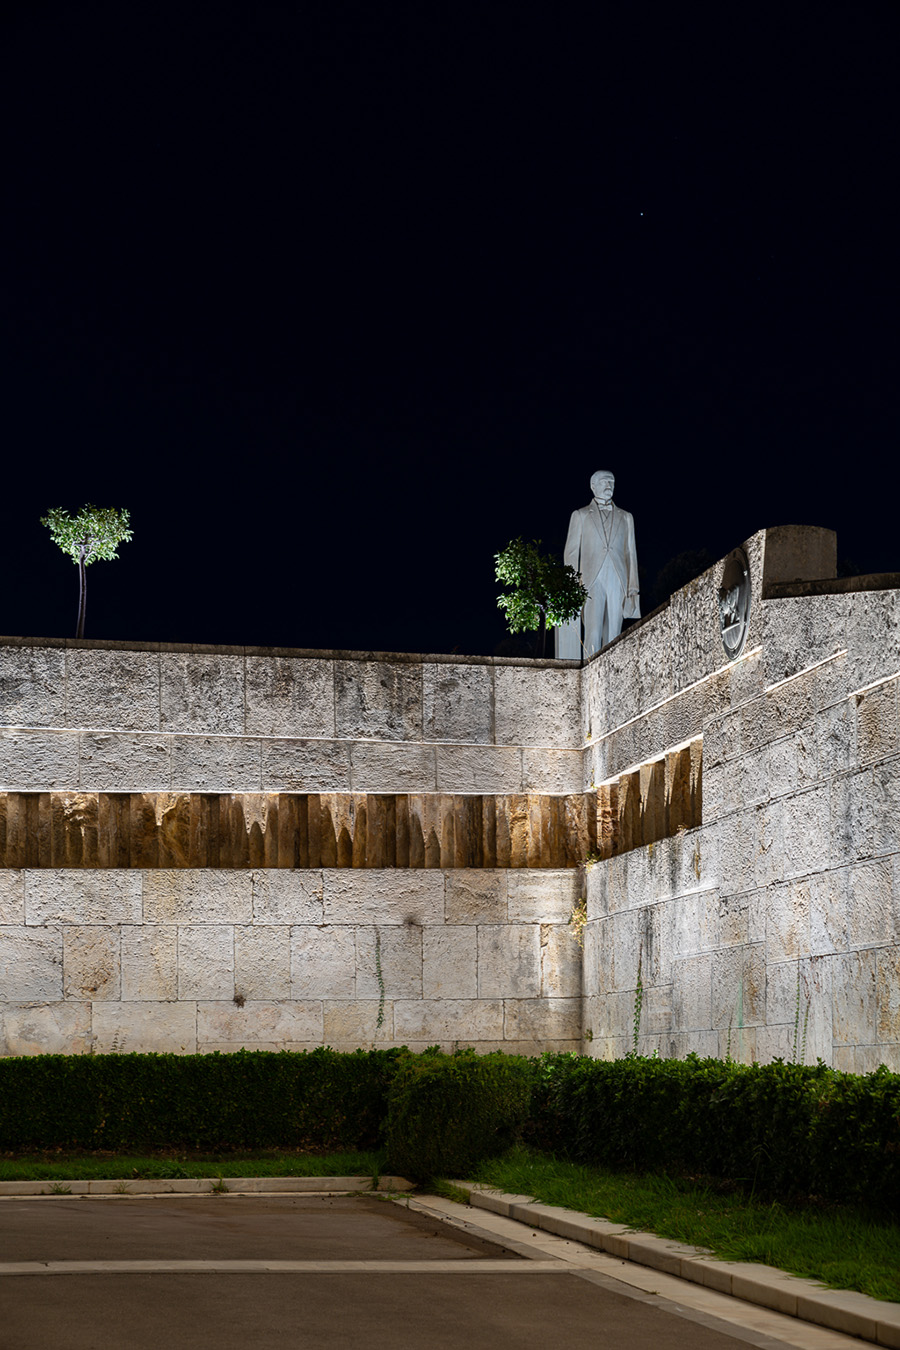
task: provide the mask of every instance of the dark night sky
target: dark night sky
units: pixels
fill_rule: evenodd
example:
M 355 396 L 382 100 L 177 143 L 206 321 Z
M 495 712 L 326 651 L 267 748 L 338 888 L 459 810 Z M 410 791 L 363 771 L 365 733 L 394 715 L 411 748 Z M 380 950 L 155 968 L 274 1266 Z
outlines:
M 571 509 L 586 503 L 595 467 L 617 472 L 616 502 L 633 512 L 647 589 L 672 554 L 706 547 L 716 558 L 763 525 L 798 522 L 837 528 L 840 554 L 861 571 L 900 570 L 896 509 L 898 405 L 898 10 L 895 4 L 780 4 L 424 3 L 116 0 L 106 4 L 28 0 L 0 30 L 0 99 L 3 113 L 2 510 L 7 559 L 0 632 L 64 637 L 74 632 L 78 575 L 38 522 L 49 505 L 129 506 L 136 539 L 89 572 L 88 637 L 491 654 L 504 635 L 491 556 L 517 533 L 561 547 Z

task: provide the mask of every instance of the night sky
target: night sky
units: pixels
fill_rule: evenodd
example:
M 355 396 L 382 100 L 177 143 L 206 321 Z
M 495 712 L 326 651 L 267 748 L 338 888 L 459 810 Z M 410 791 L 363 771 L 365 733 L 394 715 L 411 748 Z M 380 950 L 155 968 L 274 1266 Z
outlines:
M 87 637 L 491 655 L 504 637 L 492 556 L 519 533 L 561 550 L 570 512 L 590 500 L 589 475 L 601 466 L 617 473 L 616 502 L 634 513 L 646 604 L 663 564 L 680 552 L 705 549 L 717 558 L 764 525 L 805 522 L 835 528 L 845 571 L 898 571 L 898 27 L 897 4 L 845 4 L 445 3 L 116 0 L 108 4 L 28 0 L 0 27 L 0 98 L 3 112 L 2 513 L 6 561 L 0 633 L 73 636 L 78 574 L 38 521 L 49 506 L 128 506 L 136 535 L 117 560 L 89 568 Z

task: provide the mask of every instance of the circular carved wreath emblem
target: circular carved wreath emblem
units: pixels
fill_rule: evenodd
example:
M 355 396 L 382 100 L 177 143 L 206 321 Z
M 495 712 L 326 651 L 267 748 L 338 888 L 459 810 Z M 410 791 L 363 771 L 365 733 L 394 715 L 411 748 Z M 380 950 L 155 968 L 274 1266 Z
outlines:
M 720 629 L 724 649 L 728 659 L 736 659 L 743 650 L 748 633 L 751 603 L 751 587 L 749 561 L 743 548 L 737 548 L 725 560 L 718 598 Z

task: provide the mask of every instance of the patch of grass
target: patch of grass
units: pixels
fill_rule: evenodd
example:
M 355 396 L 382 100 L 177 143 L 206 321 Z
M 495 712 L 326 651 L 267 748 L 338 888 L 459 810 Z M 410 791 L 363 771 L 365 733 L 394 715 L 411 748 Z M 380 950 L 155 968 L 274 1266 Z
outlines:
M 566 1162 L 521 1147 L 482 1165 L 475 1179 L 507 1192 L 530 1195 L 540 1202 L 563 1206 L 664 1237 L 707 1248 L 722 1259 L 760 1262 L 799 1275 L 820 1280 L 828 1287 L 857 1290 L 879 1299 L 900 1302 L 900 1226 L 852 1207 L 818 1203 L 813 1197 L 803 1206 L 761 1202 L 745 1191 L 700 1179 L 618 1172 Z
M 128 1181 L 142 1179 L 205 1178 L 264 1176 L 357 1176 L 378 1177 L 384 1169 L 384 1153 L 348 1152 L 321 1154 L 262 1151 L 227 1153 L 169 1153 L 143 1156 L 102 1153 L 58 1153 L 0 1158 L 0 1181 L 34 1180 L 64 1181 L 103 1179 Z

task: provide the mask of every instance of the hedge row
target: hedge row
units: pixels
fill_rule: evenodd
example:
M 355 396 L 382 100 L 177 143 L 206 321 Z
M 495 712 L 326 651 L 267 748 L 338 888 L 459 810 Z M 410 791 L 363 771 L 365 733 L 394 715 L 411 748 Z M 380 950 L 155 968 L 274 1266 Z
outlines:
M 388 1087 L 403 1054 L 399 1050 L 343 1053 L 321 1048 L 310 1053 L 240 1052 L 226 1055 L 120 1054 L 77 1056 L 50 1055 L 0 1059 L 0 1150 L 11 1152 L 30 1148 L 107 1149 L 191 1146 L 212 1149 L 276 1147 L 377 1147 L 382 1139 Z
M 638 1170 L 701 1174 L 738 1182 L 767 1195 L 802 1195 L 842 1201 L 859 1201 L 900 1212 L 900 1076 L 882 1067 L 866 1077 L 839 1072 L 822 1065 L 808 1066 L 782 1062 L 742 1065 L 711 1059 L 659 1060 L 648 1058 L 601 1061 L 569 1056 L 547 1056 L 540 1062 L 529 1118 L 528 1135 L 535 1145 L 585 1163 Z
M 155 1055 L 37 1056 L 0 1060 L 0 1152 L 41 1148 L 112 1149 L 196 1146 L 211 1149 L 270 1147 L 387 1147 L 390 1169 L 417 1179 L 464 1174 L 520 1136 L 548 1151 L 593 1165 L 699 1174 L 738 1181 L 764 1194 L 799 1194 L 868 1202 L 900 1212 L 900 1076 L 881 1069 L 865 1077 L 782 1062 L 746 1066 L 710 1059 L 662 1060 L 634 1058 L 610 1062 L 565 1055 L 533 1059 L 468 1051 L 446 1056 L 435 1049 L 416 1055 L 400 1049 L 343 1054 L 323 1048 L 309 1053 L 242 1052 L 230 1055 Z

